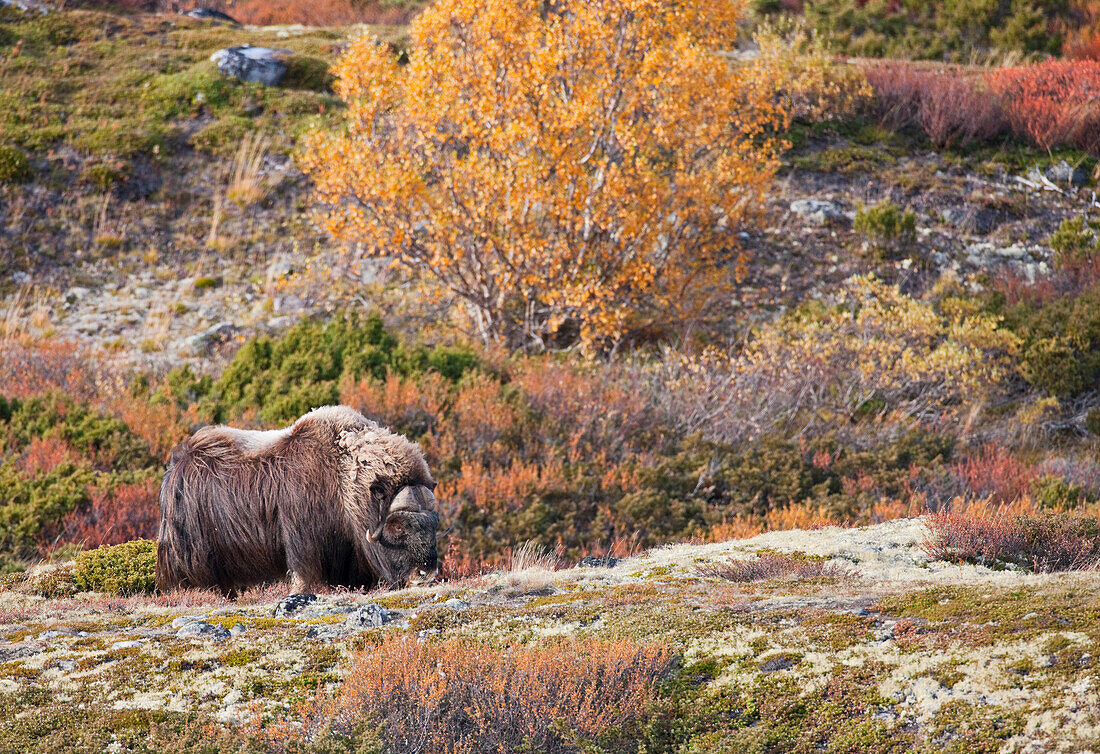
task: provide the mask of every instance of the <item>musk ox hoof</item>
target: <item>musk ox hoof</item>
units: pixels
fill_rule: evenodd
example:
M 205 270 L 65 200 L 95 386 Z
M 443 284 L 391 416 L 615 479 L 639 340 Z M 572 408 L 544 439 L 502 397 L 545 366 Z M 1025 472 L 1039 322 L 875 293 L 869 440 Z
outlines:
M 218 642 L 224 641 L 230 638 L 230 631 L 221 627 L 200 620 L 188 623 L 180 628 L 177 633 L 177 637 L 182 638 L 191 638 L 207 640 Z
M 345 621 L 345 625 L 352 628 L 366 628 L 381 627 L 392 619 L 390 612 L 384 608 L 374 603 L 370 603 L 360 607 L 348 615 Z
M 274 617 L 278 618 L 283 617 L 290 617 L 304 608 L 313 602 L 317 599 L 316 594 L 291 594 L 279 602 L 274 609 Z

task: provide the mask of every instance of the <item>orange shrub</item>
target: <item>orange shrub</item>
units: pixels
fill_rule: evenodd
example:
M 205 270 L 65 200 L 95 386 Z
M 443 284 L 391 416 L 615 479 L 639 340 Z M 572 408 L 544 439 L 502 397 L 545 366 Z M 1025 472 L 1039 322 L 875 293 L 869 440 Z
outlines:
M 699 321 L 718 293 L 733 283 L 726 259 L 739 227 L 760 204 L 777 167 L 780 144 L 774 129 L 784 120 L 775 98 L 774 72 L 761 61 L 735 68 L 710 50 L 732 44 L 745 3 L 741 0 L 566 0 L 562 2 L 438 0 L 419 14 L 409 29 L 413 42 L 407 66 L 367 34 L 355 41 L 335 68 L 338 94 L 348 103 L 346 128 L 312 133 L 301 159 L 328 211 L 327 228 L 337 237 L 356 243 L 366 255 L 391 258 L 460 303 L 471 330 L 487 341 L 532 350 L 568 345 L 609 346 L 654 325 Z
M 57 389 L 80 401 L 92 398 L 96 391 L 93 370 L 75 343 L 57 340 L 46 340 L 28 344 L 10 340 L 0 343 L 0 393 L 9 398 L 25 398 Z
M 93 490 L 91 503 L 66 515 L 62 522 L 58 541 L 82 544 L 87 549 L 105 545 L 113 545 L 137 539 L 156 539 L 159 525 L 159 477 L 142 482 L 121 485 L 111 490 Z
M 1100 61 L 1079 60 L 1071 61 L 1051 60 L 1037 65 L 1000 69 L 989 74 L 987 79 L 992 89 L 1002 100 L 1008 122 L 1016 135 L 1048 150 L 1058 146 L 1069 146 L 1100 155 Z
M 673 656 L 668 646 L 587 639 L 568 639 L 537 644 L 496 647 L 467 638 L 423 643 L 412 637 L 386 634 L 378 645 L 355 655 L 351 669 L 337 693 L 318 696 L 301 709 L 302 728 L 288 722 L 266 730 L 265 736 L 273 740 L 317 738 L 326 733 L 348 735 L 380 726 L 385 751 L 475 752 L 513 751 L 568 752 L 582 750 L 581 742 L 629 727 L 642 718 L 655 698 L 655 684 L 671 667 Z

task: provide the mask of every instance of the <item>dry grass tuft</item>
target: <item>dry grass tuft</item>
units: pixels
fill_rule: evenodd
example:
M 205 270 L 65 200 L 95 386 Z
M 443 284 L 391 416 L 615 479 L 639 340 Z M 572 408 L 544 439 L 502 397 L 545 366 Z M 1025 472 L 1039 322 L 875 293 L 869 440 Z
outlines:
M 734 560 L 702 566 L 696 569 L 697 575 L 742 583 L 783 578 L 808 579 L 819 578 L 850 579 L 857 578 L 858 572 L 846 566 L 820 560 L 781 554 L 766 553 L 754 558 L 745 560 Z

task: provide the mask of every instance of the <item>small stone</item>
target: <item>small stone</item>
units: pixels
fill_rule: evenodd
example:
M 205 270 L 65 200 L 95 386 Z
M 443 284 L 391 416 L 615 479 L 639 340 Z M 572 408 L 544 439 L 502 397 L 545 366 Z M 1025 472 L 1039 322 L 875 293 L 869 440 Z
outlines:
M 111 651 L 134 648 L 138 648 L 142 646 L 142 642 L 135 640 L 129 640 L 125 641 L 114 642 L 108 649 Z
M 59 660 L 57 663 L 57 667 L 61 670 L 65 672 L 70 672 L 76 668 L 77 662 L 73 660 Z
M 189 623 L 203 620 L 206 617 L 203 615 L 187 615 L 183 616 L 180 616 L 172 620 L 171 626 L 173 629 L 177 629 Z
M 38 637 L 39 640 L 45 640 L 65 636 L 75 636 L 77 633 L 69 629 L 52 629 L 40 633 Z
M 233 625 L 229 630 L 231 635 L 236 636 L 246 632 L 247 628 L 242 624 L 238 622 Z
M 1085 171 L 1077 167 L 1071 165 L 1064 159 L 1047 167 L 1044 173 L 1046 177 L 1053 183 L 1073 186 L 1078 187 L 1086 185 L 1088 177 Z
M 422 642 L 426 640 L 428 637 L 438 635 L 441 633 L 440 629 L 431 628 L 422 630 L 417 633 L 418 640 Z
M 615 568 L 622 560 L 609 556 L 602 557 L 588 556 L 584 556 L 578 563 L 578 567 L 595 568 Z
M 197 8 L 184 12 L 181 11 L 181 15 L 193 18 L 223 23 L 240 26 L 240 22 L 225 13 L 215 9 L 205 8 Z
M 177 633 L 177 638 L 191 638 L 207 640 L 219 642 L 229 639 L 231 635 L 230 631 L 218 626 L 209 623 L 205 621 L 195 621 L 182 626 Z
M 762 660 L 759 664 L 759 671 L 766 673 L 774 672 L 788 669 L 797 664 L 798 660 L 788 655 L 778 655 Z
M 469 608 L 469 603 L 459 598 L 450 598 L 444 602 L 444 607 L 454 610 L 465 610 Z
M 354 628 L 367 628 L 380 627 L 392 619 L 388 610 L 374 603 L 368 603 L 349 614 L 345 621 L 345 625 Z
M 317 596 L 314 594 L 291 594 L 279 602 L 274 609 L 274 617 L 290 617 L 304 608 L 316 600 Z
M 831 202 L 808 199 L 795 200 L 790 205 L 790 211 L 817 225 L 824 225 L 832 221 L 843 218 L 843 214 L 839 206 Z

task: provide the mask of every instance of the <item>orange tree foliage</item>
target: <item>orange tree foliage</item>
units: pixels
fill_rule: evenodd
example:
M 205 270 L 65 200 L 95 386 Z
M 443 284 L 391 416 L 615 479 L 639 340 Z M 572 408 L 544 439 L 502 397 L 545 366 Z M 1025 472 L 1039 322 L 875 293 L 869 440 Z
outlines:
M 731 45 L 743 4 L 738 0 L 441 0 L 424 11 L 411 26 L 412 50 L 404 66 L 389 49 L 364 36 L 335 67 L 338 92 L 348 103 L 347 128 L 339 134 L 313 133 L 301 157 L 327 206 L 329 230 L 371 256 L 391 257 L 458 298 L 482 339 L 538 350 L 551 345 L 612 343 L 654 322 L 693 321 L 730 276 L 738 226 L 759 199 L 776 166 L 775 126 L 783 119 L 766 64 L 731 66 L 718 52 Z

